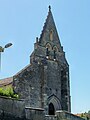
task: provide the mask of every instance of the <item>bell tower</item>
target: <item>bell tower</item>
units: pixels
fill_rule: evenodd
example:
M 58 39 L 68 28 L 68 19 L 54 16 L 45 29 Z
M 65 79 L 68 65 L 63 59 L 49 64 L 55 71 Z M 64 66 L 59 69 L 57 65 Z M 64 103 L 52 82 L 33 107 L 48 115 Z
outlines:
M 62 48 L 59 37 L 57 31 L 53 17 L 51 10 L 51 8 L 49 5 L 49 10 L 46 20 L 44 24 L 43 29 L 41 33 L 40 38 L 37 37 L 36 39 L 36 43 L 34 45 L 34 50 L 31 56 L 31 63 L 32 61 L 33 63 L 32 58 L 35 59 L 32 57 L 36 57 L 34 55 L 36 54 L 41 57 L 44 58 L 44 57 L 47 58 L 54 60 L 56 60 L 56 57 L 59 62 L 60 59 L 59 58 L 60 54 L 64 54 L 63 50 L 63 46 Z
M 37 63 L 37 64 L 41 66 L 43 70 L 42 71 L 41 83 L 42 99 L 42 108 L 43 106 L 46 110 L 47 109 L 48 114 L 53 114 L 58 110 L 65 110 L 69 112 L 71 111 L 70 91 L 70 87 L 69 72 L 69 65 L 65 57 L 65 51 L 64 53 L 63 48 L 61 45 L 57 30 L 55 24 L 51 10 L 51 8 L 49 5 L 49 9 L 47 17 L 43 27 L 43 29 L 41 33 L 40 38 L 36 38 L 36 42 L 34 45 L 34 50 L 30 57 L 30 60 L 31 64 Z

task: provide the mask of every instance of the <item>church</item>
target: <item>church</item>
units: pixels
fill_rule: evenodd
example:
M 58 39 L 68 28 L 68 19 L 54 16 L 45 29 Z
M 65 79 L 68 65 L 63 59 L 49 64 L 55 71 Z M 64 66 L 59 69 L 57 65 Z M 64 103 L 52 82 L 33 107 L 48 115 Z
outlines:
M 18 73 L 13 77 L 13 86 L 15 93 L 19 94 L 20 98 L 20 99 L 24 98 L 26 102 L 26 106 L 41 108 L 44 108 L 46 113 L 47 114 L 54 115 L 56 110 L 65 110 L 69 112 L 71 111 L 70 94 L 70 89 L 69 70 L 69 66 L 67 61 L 65 57 L 65 51 L 64 53 L 63 48 L 61 45 L 60 41 L 55 24 L 51 10 L 51 8 L 49 5 L 49 11 L 43 28 L 40 38 L 36 38 L 36 41 L 34 45 L 34 50 L 32 53 L 30 57 L 30 64 Z
M 82 119 L 71 114 L 71 105 L 70 86 L 69 69 L 69 65 L 66 59 L 64 49 L 63 51 L 63 47 L 61 44 L 60 40 L 54 20 L 51 9 L 50 5 L 49 8 L 48 14 L 41 33 L 40 38 L 36 37 L 36 40 L 34 44 L 34 49 L 31 55 L 30 56 L 30 64 L 28 65 L 12 77 L 0 81 L 0 87 L 8 86 L 8 85 L 12 86 L 13 90 L 15 94 L 18 94 L 19 98 L 20 99 L 16 100 L 11 98 L 0 97 L 0 114 L 4 112 L 6 113 L 10 113 L 10 112 L 14 115 L 21 117 L 23 116 L 31 119 L 31 116 L 35 116 L 36 112 L 32 115 L 29 116 L 33 110 L 38 111 L 39 109 L 39 111 L 43 110 L 45 115 L 51 116 L 55 116 L 57 111 L 58 112 L 63 111 L 67 113 L 63 114 L 58 114 L 64 116 L 62 115 L 68 116 L 70 120 L 74 119 L 77 120 L 82 120 Z M 8 105 L 8 110 L 4 105 L 4 104 Z M 39 120 L 43 120 L 41 119 L 39 118 Z M 40 113 L 39 114 L 41 117 Z M 61 120 L 62 116 L 60 119 Z

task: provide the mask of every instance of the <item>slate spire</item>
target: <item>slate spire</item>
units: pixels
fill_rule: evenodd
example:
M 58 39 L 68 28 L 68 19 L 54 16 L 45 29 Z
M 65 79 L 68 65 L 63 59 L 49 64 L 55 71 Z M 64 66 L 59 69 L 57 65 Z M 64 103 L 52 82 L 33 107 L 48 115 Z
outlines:
M 43 27 L 43 29 L 40 36 L 39 43 L 43 46 L 45 46 L 48 41 L 53 47 L 53 45 L 58 46 L 59 51 L 61 48 L 61 46 L 59 38 L 56 27 L 53 17 L 51 9 L 51 6 L 49 6 L 49 9 L 47 17 Z

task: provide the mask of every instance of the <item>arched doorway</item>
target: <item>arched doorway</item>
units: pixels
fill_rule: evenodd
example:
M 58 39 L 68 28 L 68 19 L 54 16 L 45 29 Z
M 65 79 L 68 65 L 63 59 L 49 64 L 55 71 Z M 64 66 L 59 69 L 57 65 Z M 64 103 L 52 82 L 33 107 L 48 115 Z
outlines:
M 51 102 L 49 105 L 49 115 L 55 115 L 55 109 L 53 104 Z

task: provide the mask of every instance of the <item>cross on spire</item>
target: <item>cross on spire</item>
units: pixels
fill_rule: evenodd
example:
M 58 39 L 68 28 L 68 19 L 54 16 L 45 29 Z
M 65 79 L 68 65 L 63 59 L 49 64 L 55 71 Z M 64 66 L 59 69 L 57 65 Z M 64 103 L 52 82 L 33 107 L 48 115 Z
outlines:
M 51 6 L 49 4 L 49 11 L 51 11 Z

